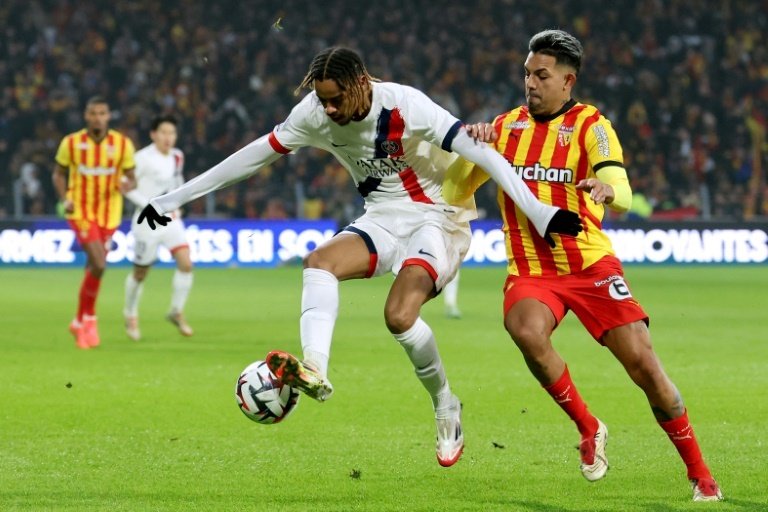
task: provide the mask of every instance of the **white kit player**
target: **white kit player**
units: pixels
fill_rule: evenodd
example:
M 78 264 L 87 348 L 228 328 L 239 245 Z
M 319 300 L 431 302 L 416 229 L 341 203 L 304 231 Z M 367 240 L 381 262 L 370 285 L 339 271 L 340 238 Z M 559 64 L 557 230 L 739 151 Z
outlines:
M 149 203 L 149 199 L 183 185 L 183 152 L 175 146 L 177 138 L 177 120 L 172 116 L 159 116 L 152 121 L 150 135 L 152 143 L 136 153 L 135 188 L 124 193 L 138 207 L 133 217 L 131 228 L 134 240 L 134 250 L 133 271 L 126 277 L 124 314 L 126 331 L 129 338 L 138 341 L 141 336 L 138 320 L 138 310 L 144 282 L 151 266 L 155 262 L 159 245 L 167 248 L 173 256 L 177 267 L 172 280 L 171 307 L 165 318 L 175 325 L 183 336 L 191 336 L 194 332 L 185 319 L 183 311 L 193 283 L 192 264 L 184 224 L 177 209 L 170 213 L 177 221 L 164 230 L 157 231 L 137 222 L 140 211 Z
M 448 205 L 442 198 L 442 184 L 447 168 L 458 158 L 451 151 L 483 167 L 526 212 L 540 235 L 552 240 L 548 233 L 575 235 L 582 229 L 578 215 L 539 203 L 498 152 L 469 138 L 460 121 L 418 90 L 394 83 L 380 83 L 369 74 L 359 56 L 352 50 L 333 46 L 316 55 L 299 89 L 311 89 L 281 125 L 181 187 L 152 200 L 142 213 L 150 225 L 166 225 L 171 219 L 162 215 L 194 199 L 249 176 L 286 154 L 306 145 L 330 151 L 350 174 L 365 202 L 365 214 L 304 258 L 300 331 L 303 361 L 284 351 L 270 351 L 265 360 L 277 377 L 321 402 L 334 391 L 327 377 L 331 341 L 339 305 L 339 281 L 377 276 L 392 272 L 396 274 L 384 307 L 385 325 L 405 350 L 419 379 L 432 399 L 437 425 L 437 459 L 442 466 L 454 465 L 463 451 L 463 435 L 460 422 L 461 404 L 449 387 L 433 333 L 420 316 L 421 306 L 433 297 L 452 279 L 470 244 L 469 221 L 477 216 L 472 198 L 465 205 Z

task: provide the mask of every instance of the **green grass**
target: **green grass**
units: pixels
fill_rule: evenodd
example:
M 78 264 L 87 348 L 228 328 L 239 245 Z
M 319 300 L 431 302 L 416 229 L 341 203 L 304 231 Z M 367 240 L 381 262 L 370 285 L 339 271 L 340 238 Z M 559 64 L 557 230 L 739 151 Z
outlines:
M 424 316 L 436 333 L 452 386 L 464 402 L 465 455 L 453 468 L 443 469 L 435 461 L 432 409 L 403 352 L 383 327 L 382 310 L 390 278 L 343 283 L 330 372 L 337 393 L 324 405 L 303 397 L 293 415 L 277 426 L 261 426 L 247 420 L 237 408 L 233 392 L 238 371 L 275 347 L 299 352 L 298 323 L 302 273 L 295 267 L 272 270 L 198 270 L 187 313 L 197 335 L 185 340 L 163 318 L 169 300 L 170 270 L 156 269 L 151 272 L 142 303 L 143 341 L 132 344 L 124 335 L 121 319 L 123 268 L 109 268 L 98 304 L 103 347 L 88 352 L 77 351 L 66 329 L 74 308 L 81 270 L 0 268 L 0 511 L 50 511 L 241 510 L 566 511 L 768 510 L 768 420 L 767 267 L 684 267 L 629 267 L 626 271 L 635 295 L 649 312 L 655 349 L 685 398 L 703 450 L 728 499 L 721 504 L 692 504 L 682 462 L 653 419 L 642 394 L 613 359 L 570 316 L 553 338 L 590 408 L 610 427 L 608 478 L 591 485 L 579 475 L 576 429 L 535 382 L 501 327 L 501 287 L 504 269 L 464 269 L 460 297 L 463 320 L 444 319 L 440 300 L 426 306 Z

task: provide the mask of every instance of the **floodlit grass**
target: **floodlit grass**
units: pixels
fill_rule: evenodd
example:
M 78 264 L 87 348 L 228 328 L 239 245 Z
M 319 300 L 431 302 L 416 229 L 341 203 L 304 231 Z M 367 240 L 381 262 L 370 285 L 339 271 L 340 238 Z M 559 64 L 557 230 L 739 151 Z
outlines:
M 296 267 L 269 270 L 197 270 L 187 315 L 197 334 L 184 339 L 163 319 L 169 299 L 171 270 L 157 268 L 150 273 L 142 304 L 141 323 L 144 339 L 136 344 L 125 337 L 122 324 L 123 279 L 128 268 L 109 268 L 98 304 L 102 346 L 93 351 L 77 351 L 67 331 L 82 270 L 1 268 L 0 278 L 0 510 L 69 511 L 221 510 L 586 511 L 768 510 L 768 399 L 764 396 L 768 381 L 768 267 L 648 267 L 632 266 L 626 272 L 634 293 L 650 314 L 654 344 L 668 372 L 682 392 L 705 455 L 728 499 L 722 504 L 693 504 L 682 462 L 652 416 L 642 395 L 607 351 L 596 344 L 570 316 L 553 338 L 589 406 L 610 428 L 610 471 L 603 481 L 589 485 L 578 472 L 577 430 L 531 377 L 501 325 L 502 268 L 463 269 L 460 296 L 463 320 L 444 319 L 440 299 L 426 306 L 423 315 L 436 333 L 451 384 L 464 403 L 465 455 L 453 468 L 442 468 L 435 462 L 432 408 L 405 355 L 383 326 L 382 310 L 390 278 L 343 283 L 330 372 L 337 393 L 323 405 L 303 396 L 294 414 L 279 425 L 263 426 L 250 422 L 238 411 L 233 392 L 239 371 L 274 347 L 301 352 L 297 334 L 302 272 Z

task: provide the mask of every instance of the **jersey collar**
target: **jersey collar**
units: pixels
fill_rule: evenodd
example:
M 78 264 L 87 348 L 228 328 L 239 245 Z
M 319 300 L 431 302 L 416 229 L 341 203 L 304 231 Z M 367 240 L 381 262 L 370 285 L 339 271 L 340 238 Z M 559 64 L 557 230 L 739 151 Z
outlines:
M 538 122 L 547 122 L 552 120 L 560 116 L 569 110 L 577 103 L 575 99 L 571 99 L 567 102 L 566 102 L 560 110 L 553 114 L 543 115 L 535 115 L 531 114 L 534 120 Z

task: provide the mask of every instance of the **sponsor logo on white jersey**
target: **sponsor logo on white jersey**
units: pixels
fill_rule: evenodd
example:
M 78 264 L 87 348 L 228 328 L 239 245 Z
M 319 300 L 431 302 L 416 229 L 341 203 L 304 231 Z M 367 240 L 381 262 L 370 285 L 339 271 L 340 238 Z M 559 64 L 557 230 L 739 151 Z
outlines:
M 358 159 L 355 163 L 360 170 L 364 171 L 366 175 L 374 177 L 384 177 L 399 173 L 409 167 L 408 163 L 402 158 L 365 158 L 361 159 Z

